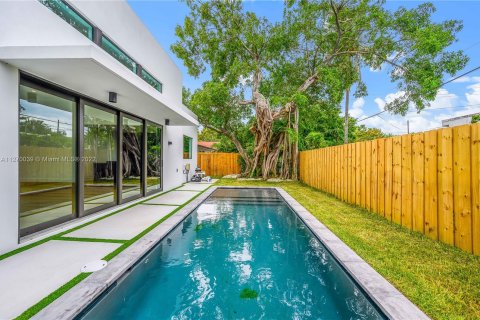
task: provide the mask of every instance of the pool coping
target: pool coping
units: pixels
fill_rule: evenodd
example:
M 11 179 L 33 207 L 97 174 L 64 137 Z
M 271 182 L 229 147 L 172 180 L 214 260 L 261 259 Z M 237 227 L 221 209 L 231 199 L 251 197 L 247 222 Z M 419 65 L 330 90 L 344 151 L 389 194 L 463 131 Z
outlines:
M 374 302 L 389 319 L 430 319 L 423 312 L 351 249 L 289 194 L 283 188 L 270 187 L 212 186 L 177 212 L 111 260 L 105 268 L 91 275 L 36 314 L 32 319 L 72 319 L 78 315 L 103 293 L 120 279 L 127 275 L 135 264 L 178 225 L 209 196 L 218 188 L 245 189 L 275 189 L 290 207 L 334 257 L 337 261 Z

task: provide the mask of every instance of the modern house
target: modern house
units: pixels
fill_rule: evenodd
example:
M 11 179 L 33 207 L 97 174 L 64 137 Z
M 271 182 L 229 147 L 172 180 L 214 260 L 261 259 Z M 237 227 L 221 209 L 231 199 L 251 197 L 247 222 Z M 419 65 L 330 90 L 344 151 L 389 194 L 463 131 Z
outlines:
M 104 214 L 123 204 L 181 185 L 185 180 L 184 169 L 188 163 L 192 169 L 196 167 L 197 131 L 198 122 L 195 115 L 182 105 L 182 74 L 125 1 L 96 1 L 24 0 L 26 1 L 0 1 L 0 205 L 0 254 L 66 225 L 72 226 L 91 215 Z

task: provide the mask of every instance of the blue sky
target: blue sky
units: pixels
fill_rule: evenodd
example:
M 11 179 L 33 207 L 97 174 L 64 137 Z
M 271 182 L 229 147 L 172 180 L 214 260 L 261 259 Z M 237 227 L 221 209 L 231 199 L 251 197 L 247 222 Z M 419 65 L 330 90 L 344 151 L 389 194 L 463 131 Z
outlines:
M 437 97 L 430 108 L 418 114 L 413 108 L 405 117 L 383 113 L 380 117 L 374 117 L 361 122 L 370 127 L 377 127 L 388 133 L 399 134 L 406 133 L 406 121 L 410 120 L 410 131 L 424 131 L 440 127 L 442 119 L 468 114 L 480 111 L 480 70 L 449 84 L 439 90 Z M 197 79 L 189 76 L 183 64 L 170 50 L 170 45 L 176 41 L 174 33 L 175 26 L 183 23 L 183 19 L 188 13 L 188 9 L 183 2 L 169 1 L 130 1 L 128 3 L 180 68 L 183 74 L 184 85 L 192 90 L 201 86 L 202 82 L 209 78 L 207 74 Z M 478 15 L 480 11 L 480 1 L 433 1 L 437 10 L 433 17 L 436 22 L 449 19 L 463 20 L 464 29 L 458 34 L 458 41 L 450 48 L 455 50 L 462 49 L 470 58 L 468 65 L 459 74 L 474 68 L 480 65 L 480 19 Z M 368 87 L 368 96 L 364 98 L 353 100 L 350 115 L 360 119 L 383 110 L 384 103 L 399 93 L 395 84 L 390 83 L 385 72 L 367 69 L 362 71 L 362 76 Z M 246 10 L 252 11 L 273 21 L 281 19 L 283 6 L 283 1 L 249 1 L 244 4 Z M 418 5 L 420 1 L 388 1 L 386 7 L 393 10 L 400 6 L 411 7 Z

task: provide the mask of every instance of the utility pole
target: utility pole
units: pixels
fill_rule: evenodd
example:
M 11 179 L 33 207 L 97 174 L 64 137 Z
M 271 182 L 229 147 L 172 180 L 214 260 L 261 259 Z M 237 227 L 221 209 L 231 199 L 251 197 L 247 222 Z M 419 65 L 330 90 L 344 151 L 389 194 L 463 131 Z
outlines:
M 411 133 L 410 132 L 409 127 L 409 120 L 407 120 L 407 134 Z
M 350 88 L 347 88 L 345 94 L 345 112 L 344 131 L 344 144 L 348 144 L 348 132 L 349 126 L 348 128 L 349 110 L 349 92 Z

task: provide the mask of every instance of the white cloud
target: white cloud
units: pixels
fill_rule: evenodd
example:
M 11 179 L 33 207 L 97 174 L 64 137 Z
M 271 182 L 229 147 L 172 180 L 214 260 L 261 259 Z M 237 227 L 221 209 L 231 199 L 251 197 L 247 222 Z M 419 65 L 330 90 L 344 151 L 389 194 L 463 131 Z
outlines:
M 480 77 L 476 76 L 472 77 L 468 76 L 463 76 L 463 77 L 456 79 L 451 82 L 455 83 L 459 83 L 476 82 L 480 82 Z
M 469 88 L 469 92 L 465 93 L 466 101 L 467 99 L 467 104 L 471 105 L 475 105 L 480 104 L 480 80 L 479 78 L 479 83 L 474 84 L 467 87 L 468 90 Z
M 362 97 L 355 99 L 350 110 L 349 109 L 349 114 L 351 117 L 358 118 L 364 114 L 363 112 L 363 108 L 365 104 L 365 99 Z
M 430 107 L 428 108 L 429 110 L 436 109 L 452 108 L 458 105 L 458 97 L 456 94 L 452 93 L 445 89 L 442 88 L 437 91 L 437 95 L 434 101 L 430 103 Z
M 405 116 L 395 115 L 388 113 L 383 113 L 379 116 L 370 118 L 359 123 L 364 124 L 368 127 L 375 127 L 380 129 L 384 132 L 394 134 L 405 134 L 407 131 L 407 121 L 409 122 L 410 132 L 419 132 L 441 127 L 441 120 L 452 116 L 456 113 L 453 109 L 458 102 L 459 98 L 456 94 L 451 93 L 445 89 L 439 89 L 436 98 L 429 107 L 418 113 L 415 107 L 411 104 L 407 113 Z M 403 96 L 406 92 L 401 91 L 388 94 L 383 98 L 377 97 L 374 101 L 380 111 L 384 110 L 385 104 L 391 102 L 396 98 Z

